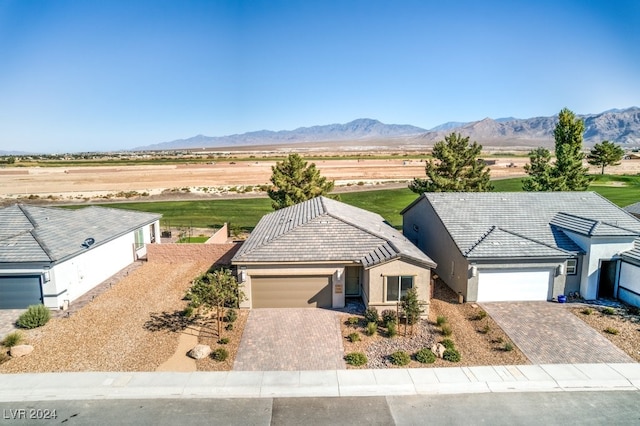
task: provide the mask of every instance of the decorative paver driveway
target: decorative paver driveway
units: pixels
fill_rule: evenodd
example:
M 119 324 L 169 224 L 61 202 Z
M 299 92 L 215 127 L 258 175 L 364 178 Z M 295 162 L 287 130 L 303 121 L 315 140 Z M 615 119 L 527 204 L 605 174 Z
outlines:
M 342 340 L 338 312 L 329 310 L 309 308 L 289 308 L 287 309 L 255 309 L 250 311 L 236 358 L 233 369 L 248 371 L 310 370 L 328 370 L 345 369 Z
M 492 302 L 481 305 L 522 351 L 533 364 L 597 363 L 629 363 L 635 361 L 592 328 L 583 322 L 567 309 L 565 305 L 549 302 Z
M 15 323 L 21 314 L 27 310 L 25 309 L 5 309 L 0 311 L 0 340 L 4 339 L 6 335 L 16 330 Z

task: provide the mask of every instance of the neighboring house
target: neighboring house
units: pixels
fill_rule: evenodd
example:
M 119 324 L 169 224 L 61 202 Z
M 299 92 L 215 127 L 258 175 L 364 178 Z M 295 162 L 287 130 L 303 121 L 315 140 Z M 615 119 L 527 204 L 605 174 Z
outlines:
M 453 290 L 462 294 L 467 301 L 551 300 L 560 295 L 578 292 L 587 300 L 602 297 L 616 297 L 636 305 L 640 305 L 640 221 L 594 192 L 519 192 L 515 193 L 425 193 L 402 211 L 404 235 L 438 263 L 436 272 Z
M 628 212 L 638 218 L 640 218 L 640 202 L 638 202 L 625 207 L 624 206 L 624 210 Z
M 345 307 L 345 297 L 361 297 L 366 306 L 373 306 L 379 309 L 394 309 L 403 294 L 410 288 L 415 287 L 420 300 L 428 303 L 431 287 L 431 269 L 437 265 L 379 215 L 324 197 L 318 197 L 265 215 L 231 261 L 238 268 L 238 275 L 248 299 L 240 306 L 246 308 L 285 307 L 307 307 L 340 308 Z
M 146 254 L 145 243 L 160 243 L 159 223 L 160 215 L 109 208 L 91 207 L 75 210 L 25 205 L 15 205 L 0 209 L 0 309 L 11 309 L 24 308 L 29 305 L 43 303 L 50 308 L 62 308 L 106 279 Z

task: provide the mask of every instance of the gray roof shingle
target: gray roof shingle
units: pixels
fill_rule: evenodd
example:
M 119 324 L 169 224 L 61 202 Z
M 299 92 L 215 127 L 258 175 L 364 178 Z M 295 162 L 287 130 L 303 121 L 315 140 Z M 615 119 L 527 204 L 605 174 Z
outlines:
M 88 238 L 92 238 L 96 241 L 92 247 L 96 247 L 106 242 L 160 219 L 161 215 L 156 214 L 92 206 L 76 210 L 25 205 L 14 205 L 0 210 L 0 263 L 43 262 L 57 262 L 76 255 L 87 250 L 81 244 Z
M 433 268 L 436 264 L 409 241 L 399 232 L 386 223 L 380 215 L 324 197 L 318 197 L 290 207 L 284 208 L 263 216 L 248 239 L 233 258 L 233 262 L 290 262 L 347 261 L 359 262 L 368 267 L 400 257 L 412 260 Z
M 638 202 L 625 207 L 624 206 L 624 210 L 628 212 L 637 216 L 640 216 L 640 202 Z

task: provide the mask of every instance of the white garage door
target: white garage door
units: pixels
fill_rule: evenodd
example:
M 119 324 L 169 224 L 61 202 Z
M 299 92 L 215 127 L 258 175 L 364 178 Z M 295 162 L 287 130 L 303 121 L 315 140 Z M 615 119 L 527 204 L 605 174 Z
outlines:
M 477 301 L 543 301 L 548 300 L 548 296 L 550 283 L 550 270 L 531 270 L 527 271 L 517 270 L 494 271 L 479 271 L 478 276 L 478 294 Z
M 251 282 L 251 286 L 252 308 L 288 308 L 307 307 L 332 308 L 332 292 L 330 276 L 303 276 L 301 277 L 252 277 Z

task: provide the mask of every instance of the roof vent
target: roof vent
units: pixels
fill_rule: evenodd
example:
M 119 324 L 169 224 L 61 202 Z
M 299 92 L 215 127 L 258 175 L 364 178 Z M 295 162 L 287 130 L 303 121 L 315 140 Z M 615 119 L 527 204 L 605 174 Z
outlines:
M 87 248 L 88 248 L 94 244 L 95 242 L 94 238 L 90 237 L 88 238 L 86 238 L 82 244 L 82 247 Z

